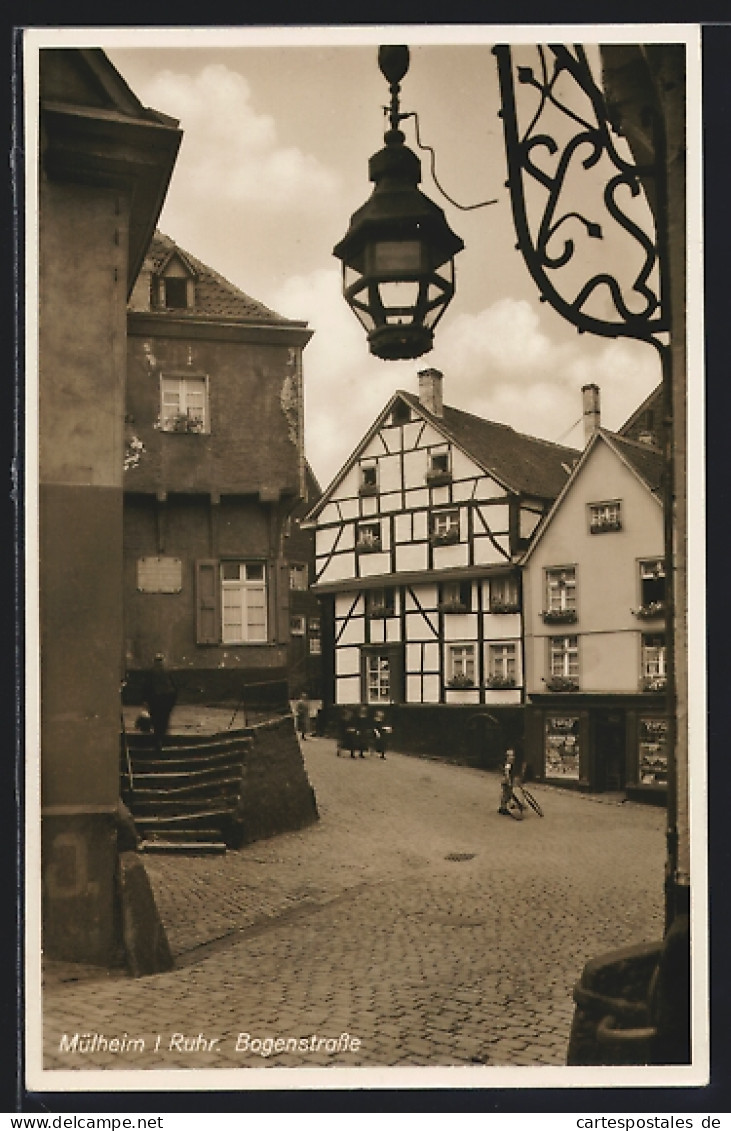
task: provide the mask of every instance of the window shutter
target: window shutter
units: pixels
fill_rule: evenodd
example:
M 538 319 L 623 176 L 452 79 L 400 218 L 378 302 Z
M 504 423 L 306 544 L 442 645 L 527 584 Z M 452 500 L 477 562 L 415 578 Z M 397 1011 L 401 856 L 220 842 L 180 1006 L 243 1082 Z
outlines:
M 201 560 L 196 563 L 196 582 L 197 644 L 216 644 L 220 642 L 219 616 L 219 591 L 218 562 L 214 560 Z
M 290 567 L 287 561 L 279 560 L 276 564 L 276 589 L 275 596 L 276 622 L 276 639 L 278 643 L 285 644 L 289 642 L 290 630 Z

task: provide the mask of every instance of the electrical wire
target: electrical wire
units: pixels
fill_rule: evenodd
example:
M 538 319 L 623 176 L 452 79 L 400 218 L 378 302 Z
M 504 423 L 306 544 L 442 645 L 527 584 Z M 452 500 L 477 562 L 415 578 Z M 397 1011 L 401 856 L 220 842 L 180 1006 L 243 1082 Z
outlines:
M 577 419 L 567 430 L 563 432 L 561 436 L 552 442 L 559 444 L 582 422 L 583 416 Z
M 420 148 L 430 154 L 430 167 L 433 180 L 437 188 L 447 201 L 459 210 L 468 211 L 498 203 L 498 198 L 483 201 L 469 205 L 463 205 L 454 200 L 444 189 L 437 178 L 435 165 L 436 161 L 435 150 L 430 146 L 422 142 L 420 134 L 419 120 L 417 112 L 413 112 L 403 115 L 404 118 L 413 117 L 415 124 L 415 132 L 417 144 Z

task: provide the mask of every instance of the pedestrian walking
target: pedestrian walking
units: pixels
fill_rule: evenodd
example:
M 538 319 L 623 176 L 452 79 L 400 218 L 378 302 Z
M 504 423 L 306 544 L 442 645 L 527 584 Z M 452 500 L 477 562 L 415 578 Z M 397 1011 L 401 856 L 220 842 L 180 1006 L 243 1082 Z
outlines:
M 374 714 L 372 731 L 374 744 L 374 751 L 379 754 L 381 759 L 385 759 L 386 755 L 386 745 L 388 740 L 388 736 L 392 733 L 392 728 L 387 724 L 386 715 L 382 709 L 377 709 Z
M 369 709 L 366 705 L 361 705 L 358 712 L 356 728 L 357 734 L 357 744 L 360 758 L 365 758 L 365 752 L 370 750 L 372 735 L 372 724 Z
M 500 803 L 498 812 L 503 815 L 509 815 L 509 805 L 511 801 L 521 809 L 524 807 L 514 796 L 514 786 L 520 783 L 520 776 L 522 772 L 522 764 L 516 760 L 516 751 L 514 747 L 509 747 L 506 751 L 505 761 L 501 783 Z
M 157 653 L 154 658 L 153 669 L 149 674 L 143 686 L 143 701 L 149 713 L 156 746 L 159 751 L 162 747 L 162 743 L 167 733 L 171 714 L 176 703 L 178 694 L 177 687 L 170 673 L 166 670 L 165 659 L 163 653 Z
M 302 691 L 295 705 L 295 717 L 297 730 L 302 740 L 306 740 L 309 727 L 309 703 L 307 697 L 306 692 Z
M 338 758 L 344 750 L 350 753 L 351 758 L 355 758 L 356 729 L 355 724 L 354 713 L 351 708 L 344 708 L 339 716 L 338 723 L 338 733 L 337 738 L 336 753 Z

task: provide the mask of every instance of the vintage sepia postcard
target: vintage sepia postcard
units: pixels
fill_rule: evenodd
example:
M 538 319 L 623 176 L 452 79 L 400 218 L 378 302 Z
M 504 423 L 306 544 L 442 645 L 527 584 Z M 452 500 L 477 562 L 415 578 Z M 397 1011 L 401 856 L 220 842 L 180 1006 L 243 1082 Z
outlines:
M 25 1086 L 32 1093 L 267 1089 L 661 1087 L 709 1080 L 703 477 L 704 394 L 700 156 L 700 29 L 697 24 L 637 26 L 43 27 L 22 32 L 26 318 L 26 457 Z

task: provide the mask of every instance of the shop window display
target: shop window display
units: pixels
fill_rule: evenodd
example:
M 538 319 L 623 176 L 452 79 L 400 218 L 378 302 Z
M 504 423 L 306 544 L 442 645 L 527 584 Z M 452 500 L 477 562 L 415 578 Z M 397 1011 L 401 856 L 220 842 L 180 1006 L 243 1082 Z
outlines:
M 641 718 L 639 722 L 639 783 L 645 785 L 667 785 L 667 720 L 658 718 Z
M 579 719 L 575 716 L 552 716 L 546 719 L 544 753 L 546 778 L 557 778 L 563 780 L 579 780 Z

